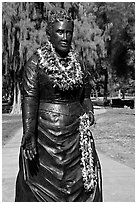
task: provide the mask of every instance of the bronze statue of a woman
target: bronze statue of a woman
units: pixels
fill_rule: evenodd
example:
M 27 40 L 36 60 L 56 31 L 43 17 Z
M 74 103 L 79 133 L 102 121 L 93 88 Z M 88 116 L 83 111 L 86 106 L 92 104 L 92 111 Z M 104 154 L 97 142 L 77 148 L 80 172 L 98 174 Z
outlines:
M 74 23 L 72 19 L 66 11 L 62 9 L 54 9 L 49 16 L 46 33 L 47 31 L 48 40 L 44 46 L 38 49 L 28 61 L 23 71 L 22 108 L 23 134 L 20 151 L 19 164 L 19 170 L 16 182 L 16 190 L 15 201 L 20 202 L 98 202 L 102 201 L 101 171 L 100 164 L 95 148 L 93 137 L 90 128 L 94 120 L 93 107 L 90 100 L 90 91 L 89 84 L 86 78 L 85 73 L 78 59 L 78 55 L 74 50 L 71 45 L 73 33 Z

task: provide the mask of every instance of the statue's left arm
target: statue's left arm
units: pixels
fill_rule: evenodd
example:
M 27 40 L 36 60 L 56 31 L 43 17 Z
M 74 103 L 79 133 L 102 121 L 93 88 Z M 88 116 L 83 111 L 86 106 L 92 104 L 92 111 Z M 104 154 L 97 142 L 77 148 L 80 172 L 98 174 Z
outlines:
M 95 124 L 94 123 L 94 119 L 95 121 L 94 116 L 94 111 L 93 104 L 90 98 L 91 90 L 91 86 L 89 81 L 89 77 L 87 74 L 84 80 L 84 85 L 83 96 L 83 100 L 82 104 L 84 109 L 87 114 L 89 114 L 91 125 Z

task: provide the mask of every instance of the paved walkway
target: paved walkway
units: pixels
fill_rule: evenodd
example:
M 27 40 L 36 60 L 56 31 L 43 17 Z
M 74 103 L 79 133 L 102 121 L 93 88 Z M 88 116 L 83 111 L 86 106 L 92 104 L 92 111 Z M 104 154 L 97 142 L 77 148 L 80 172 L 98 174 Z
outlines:
M 119 163 L 108 157 L 99 152 L 98 152 L 101 163 L 102 168 L 103 186 L 103 201 L 106 202 L 135 202 L 135 170 L 131 168 Z M 2 202 L 14 202 L 15 188 L 15 181 L 18 170 L 18 163 L 19 149 L 22 133 L 22 129 L 20 129 L 12 139 L 3 147 L 2 152 Z M 106 110 L 104 109 L 95 109 L 95 114 L 99 114 L 104 112 Z

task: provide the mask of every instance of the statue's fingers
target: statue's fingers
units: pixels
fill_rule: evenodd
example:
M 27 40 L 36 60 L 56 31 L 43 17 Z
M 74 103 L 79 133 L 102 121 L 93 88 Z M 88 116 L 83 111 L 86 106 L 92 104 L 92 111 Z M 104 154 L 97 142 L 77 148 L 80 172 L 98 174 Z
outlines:
M 30 150 L 26 150 L 27 157 L 29 160 L 33 160 L 32 159 L 31 155 Z
M 35 155 L 33 152 L 33 150 L 29 150 L 29 154 L 31 158 L 31 160 L 34 159 Z
M 33 154 L 36 155 L 37 153 L 36 147 L 33 147 L 32 150 Z

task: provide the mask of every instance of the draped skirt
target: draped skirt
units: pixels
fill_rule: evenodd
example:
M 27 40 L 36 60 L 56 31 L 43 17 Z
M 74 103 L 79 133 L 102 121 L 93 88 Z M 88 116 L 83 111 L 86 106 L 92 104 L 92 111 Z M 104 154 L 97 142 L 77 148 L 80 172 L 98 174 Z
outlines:
M 41 102 L 39 107 L 38 122 L 38 129 L 36 134 L 37 140 L 37 147 L 38 153 L 36 157 L 31 161 L 24 158 L 22 151 L 22 149 L 20 150 L 19 163 L 19 171 L 16 182 L 16 189 L 15 202 L 102 202 L 102 189 L 101 172 L 100 163 L 95 149 L 95 147 L 93 151 L 95 172 L 97 177 L 97 182 L 94 189 L 92 191 L 88 192 L 84 189 L 84 185 L 82 175 L 81 164 L 81 159 L 79 131 L 79 118 L 84 112 L 83 108 L 79 102 L 71 103 L 58 104 L 46 103 Z

